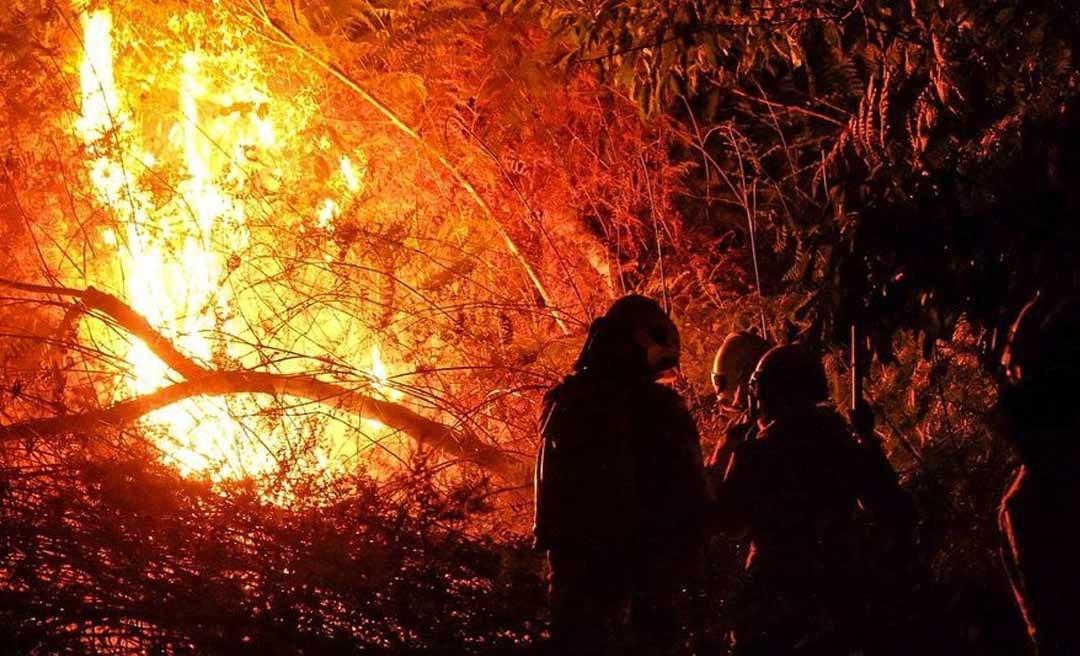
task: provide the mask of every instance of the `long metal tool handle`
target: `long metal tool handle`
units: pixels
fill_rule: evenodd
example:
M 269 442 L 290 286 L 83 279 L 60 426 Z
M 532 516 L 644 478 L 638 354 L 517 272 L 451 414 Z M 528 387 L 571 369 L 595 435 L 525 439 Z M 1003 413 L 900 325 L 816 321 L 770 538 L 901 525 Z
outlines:
M 853 414 L 859 410 L 859 405 L 863 398 L 863 360 L 862 347 L 859 340 L 860 334 L 856 323 L 852 323 L 850 330 L 850 359 L 851 381 L 851 393 L 850 408 Z

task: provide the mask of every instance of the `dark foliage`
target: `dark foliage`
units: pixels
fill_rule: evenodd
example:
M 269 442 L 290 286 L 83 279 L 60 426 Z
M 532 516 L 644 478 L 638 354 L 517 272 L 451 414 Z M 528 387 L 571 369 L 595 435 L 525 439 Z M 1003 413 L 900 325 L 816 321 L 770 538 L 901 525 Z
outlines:
M 974 652 L 1018 653 L 1025 648 L 997 559 L 996 505 L 1015 462 L 994 420 L 998 364 L 1008 326 L 1033 293 L 1070 291 L 1078 284 L 1075 254 L 1080 237 L 1073 214 L 1077 206 L 1078 10 L 1071 2 L 893 2 L 801 1 L 777 3 L 615 2 L 566 2 L 547 14 L 572 42 L 571 64 L 591 68 L 635 97 L 645 110 L 674 116 L 683 126 L 682 144 L 671 156 L 699 166 L 688 178 L 682 208 L 696 236 L 719 235 L 704 270 L 722 262 L 760 270 L 763 321 L 781 339 L 798 332 L 827 351 L 846 346 L 855 324 L 879 360 L 869 373 L 880 426 L 923 514 L 925 544 L 947 625 L 962 633 Z M 753 287 L 743 287 L 741 301 L 728 306 L 737 328 L 758 323 L 745 310 Z M 748 260 L 756 230 L 757 262 Z M 839 365 L 836 375 L 846 380 L 851 372 Z
M 535 559 L 523 543 L 469 537 L 461 528 L 463 518 L 483 508 L 483 484 L 436 492 L 428 474 L 407 475 L 378 487 L 361 478 L 339 484 L 325 505 L 287 510 L 261 500 L 251 487 L 239 484 L 223 489 L 180 478 L 174 470 L 141 458 L 97 460 L 74 456 L 61 464 L 63 472 L 6 468 L 0 480 L 0 615 L 6 653 L 318 654 L 367 652 L 440 653 L 449 644 L 462 653 L 489 653 L 536 639 L 542 597 Z
M 1077 62 L 1078 9 L 1066 2 L 865 2 L 799 1 L 780 3 L 643 2 L 565 3 L 552 20 L 568 27 L 577 49 L 573 59 L 626 86 L 645 107 L 678 115 L 686 128 L 686 159 L 703 161 L 693 187 L 709 205 L 741 207 L 769 232 L 777 248 L 766 272 L 765 289 L 797 291 L 810 295 L 789 319 L 826 341 L 845 341 L 851 322 L 863 325 L 878 356 L 891 359 L 893 335 L 908 328 L 924 335 L 927 353 L 937 339 L 948 339 L 963 316 L 985 331 L 983 344 L 992 364 L 1001 350 L 1002 333 L 1022 305 L 1039 287 L 1076 285 L 1073 253 L 1080 238 L 1069 213 L 1076 206 Z M 731 229 L 745 231 L 748 222 L 736 213 L 727 222 Z

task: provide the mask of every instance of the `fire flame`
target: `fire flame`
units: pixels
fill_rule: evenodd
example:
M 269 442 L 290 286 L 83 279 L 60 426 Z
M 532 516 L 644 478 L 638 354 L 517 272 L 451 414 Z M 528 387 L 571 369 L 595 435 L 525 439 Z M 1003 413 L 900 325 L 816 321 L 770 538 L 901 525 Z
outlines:
M 178 72 L 175 117 L 165 148 L 153 153 L 144 150 L 137 117 L 127 104 L 114 72 L 113 16 L 103 8 L 82 15 L 81 115 L 74 125 L 89 154 L 88 168 L 96 201 L 111 212 L 120 230 L 104 229 L 100 242 L 115 251 L 121 290 L 132 307 L 194 360 L 209 365 L 228 363 L 253 366 L 251 349 L 238 350 L 241 339 L 223 340 L 220 335 L 245 336 L 250 331 L 239 318 L 239 299 L 231 281 L 237 255 L 248 246 L 250 236 L 244 195 L 250 192 L 252 170 L 274 166 L 272 156 L 282 145 L 269 107 L 274 103 L 255 61 L 232 62 L 250 75 L 208 78 L 209 56 L 197 49 L 179 53 L 178 65 L 169 68 Z M 254 399 L 197 398 L 172 405 L 145 417 L 166 457 L 184 473 L 201 472 L 217 480 L 265 474 L 278 467 L 278 455 L 258 440 L 251 440 L 236 416 L 258 414 L 259 407 Z M 176 375 L 141 342 L 112 345 L 133 374 L 117 391 L 126 396 L 150 393 L 177 380 Z M 314 211 L 317 228 L 330 229 L 341 212 L 342 203 L 364 191 L 364 165 L 342 156 L 338 186 Z M 139 183 L 143 172 L 154 172 L 165 161 L 174 162 L 170 170 L 179 173 L 174 200 L 162 201 Z M 388 373 L 376 345 L 371 354 L 372 371 L 380 389 L 385 389 Z M 314 454 L 321 463 L 331 459 L 327 450 Z M 243 52 L 229 55 L 240 59 L 248 55 Z M 218 106 L 228 111 L 207 111 Z

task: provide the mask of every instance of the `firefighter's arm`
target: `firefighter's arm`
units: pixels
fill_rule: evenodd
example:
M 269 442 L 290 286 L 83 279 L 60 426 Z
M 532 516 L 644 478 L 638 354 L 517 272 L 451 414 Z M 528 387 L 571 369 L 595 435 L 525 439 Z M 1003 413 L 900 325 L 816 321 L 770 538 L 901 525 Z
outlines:
M 706 467 L 701 448 L 700 436 L 694 419 L 683 401 L 676 396 L 672 401 L 674 413 L 673 421 L 676 426 L 677 444 L 682 453 L 679 476 L 687 487 L 687 492 L 691 497 L 691 501 L 694 505 L 692 512 L 702 519 L 701 524 L 705 524 L 703 516 L 711 511 L 712 495 L 707 479 Z
M 711 495 L 715 498 L 716 492 L 722 483 L 729 468 L 736 449 L 747 437 L 752 428 L 752 420 L 745 418 L 741 418 L 736 422 L 727 428 L 706 464 L 706 473 Z
M 545 450 L 545 440 L 541 438 L 536 457 L 534 473 L 534 521 L 533 526 L 534 548 L 541 550 L 546 548 L 545 532 L 543 524 L 545 517 L 546 506 L 544 502 L 543 485 Z
M 1000 556 L 1013 593 L 1031 640 L 1037 644 L 1039 637 L 1036 632 L 1036 624 L 1030 594 L 1025 583 L 1021 567 L 1021 557 L 1024 553 L 1021 546 L 1019 537 L 1013 522 L 1013 513 L 1010 507 L 1010 498 L 1007 494 L 999 512 L 999 527 L 1002 540 L 1000 547 Z
M 916 521 L 914 502 L 899 484 L 898 477 L 884 451 L 882 439 L 875 430 L 875 419 L 873 409 L 865 399 L 859 398 L 851 414 L 850 425 L 857 449 L 852 451 L 854 469 L 859 472 L 859 497 L 872 511 L 886 519 L 898 530 L 911 532 L 905 537 L 913 539 Z
M 723 477 L 714 488 L 715 501 L 714 508 L 714 525 L 717 529 L 734 537 L 742 536 L 747 530 L 747 514 L 751 509 L 754 497 L 753 486 L 756 475 L 754 471 L 756 459 L 750 444 L 740 443 L 734 447 Z
M 858 472 L 858 495 L 861 501 L 890 529 L 895 546 L 899 548 L 909 548 L 914 546 L 917 518 L 914 503 L 910 496 L 900 485 L 898 476 L 886 457 L 880 438 L 875 433 L 858 437 L 851 454 L 854 461 L 854 470 Z
M 1061 555 L 1055 548 L 1056 531 L 1051 528 L 1053 521 L 1045 515 L 1044 500 L 1031 494 L 1027 470 L 1023 468 L 1003 499 L 999 515 L 1000 527 L 1005 544 L 1002 551 L 1012 587 L 1031 638 L 1040 654 L 1071 654 L 1060 645 L 1062 637 L 1074 630 L 1068 622 L 1063 625 L 1059 594 L 1062 586 Z
M 539 550 L 546 550 L 550 545 L 549 524 L 551 520 L 549 504 L 546 502 L 550 495 L 550 490 L 554 483 L 551 477 L 551 473 L 546 466 L 548 458 L 548 425 L 555 409 L 553 403 L 546 399 L 542 411 L 539 428 L 540 437 L 534 469 L 534 523 L 533 527 L 534 547 Z

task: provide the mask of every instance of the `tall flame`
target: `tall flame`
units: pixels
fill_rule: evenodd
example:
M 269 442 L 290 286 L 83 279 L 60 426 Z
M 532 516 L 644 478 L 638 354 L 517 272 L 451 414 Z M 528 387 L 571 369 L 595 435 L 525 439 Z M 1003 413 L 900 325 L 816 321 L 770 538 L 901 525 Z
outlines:
M 211 169 L 211 137 L 200 122 L 199 103 L 206 91 L 200 80 L 198 53 L 183 54 L 178 110 L 181 120 L 173 132 L 173 145 L 182 152 L 187 174 L 177 187 L 183 203 L 163 211 L 153 206 L 147 193 L 138 187 L 137 167 L 152 167 L 155 158 L 139 152 L 133 128 L 124 112 L 113 71 L 112 16 L 108 10 L 98 10 L 83 17 L 84 57 L 81 69 L 82 89 L 82 115 L 77 127 L 97 156 L 90 167 L 95 194 L 101 203 L 113 209 L 127 232 L 118 246 L 126 296 L 131 306 L 197 361 L 212 362 L 218 354 L 208 337 L 230 315 L 230 290 L 223 278 L 225 263 L 222 253 L 242 244 L 245 238 L 243 206 L 233 202 L 214 182 L 215 172 Z M 275 464 L 270 454 L 253 450 L 236 459 L 237 447 L 243 443 L 241 431 L 222 399 L 199 399 L 180 403 L 154 412 L 146 419 L 166 432 L 161 446 L 184 473 L 206 469 L 216 462 L 225 463 L 214 475 L 227 477 L 268 472 Z M 169 368 L 141 342 L 136 342 L 124 356 L 134 375 L 127 385 L 129 393 L 148 393 L 170 384 Z M 255 126 L 256 132 L 266 132 L 265 126 Z M 115 234 L 103 240 L 117 242 Z
M 114 73 L 113 18 L 107 8 L 82 15 L 81 114 L 75 125 L 90 154 L 89 171 L 95 199 L 112 212 L 122 230 L 106 229 L 100 236 L 105 245 L 115 249 L 124 293 L 131 306 L 194 360 L 208 365 L 241 362 L 244 358 L 221 335 L 243 335 L 245 328 L 236 318 L 238 300 L 229 282 L 237 256 L 248 245 L 249 233 L 241 193 L 248 184 L 248 155 L 254 151 L 278 148 L 275 125 L 263 109 L 272 101 L 264 85 L 250 78 L 206 79 L 204 56 L 198 49 L 179 53 L 175 122 L 169 134 L 167 150 L 153 154 L 143 151 L 134 117 L 128 114 Z M 259 410 L 252 399 L 198 398 L 178 403 L 148 415 L 146 421 L 157 429 L 159 446 L 182 473 L 205 472 L 217 480 L 272 472 L 278 465 L 276 455 L 259 441 L 249 439 L 235 416 Z M 113 346 L 129 366 L 131 377 L 119 390 L 128 395 L 149 393 L 178 380 L 175 374 L 141 342 Z M 161 201 L 139 185 L 140 173 L 153 171 L 159 160 L 177 161 L 176 201 Z M 349 197 L 363 189 L 363 170 L 357 171 L 348 157 L 342 157 L 338 188 Z M 318 227 L 329 229 L 342 210 L 337 200 L 327 197 L 315 211 Z M 228 111 L 206 112 L 208 106 L 226 107 Z M 258 62 L 249 62 L 248 70 L 258 70 Z M 377 376 L 385 381 L 385 367 Z M 383 366 L 376 349 L 377 366 Z

